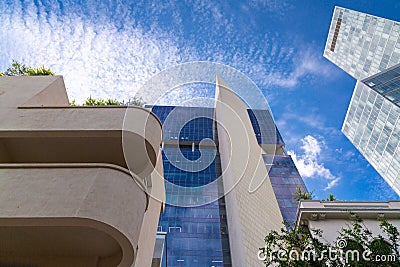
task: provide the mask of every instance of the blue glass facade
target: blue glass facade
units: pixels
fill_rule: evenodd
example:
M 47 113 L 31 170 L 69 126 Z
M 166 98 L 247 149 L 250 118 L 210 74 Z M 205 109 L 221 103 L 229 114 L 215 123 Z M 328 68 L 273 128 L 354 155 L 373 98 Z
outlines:
M 221 166 L 218 151 L 218 140 L 213 108 L 161 106 L 153 106 L 152 110 L 159 118 L 163 124 L 164 132 L 164 139 L 162 155 L 163 160 L 166 194 L 166 207 L 164 212 L 160 217 L 158 231 L 165 233 L 165 239 L 162 266 L 170 267 L 185 266 L 195 267 L 212 266 L 231 266 L 231 261 L 225 203 L 222 179 L 217 179 L 221 174 Z M 297 204 L 293 197 L 298 185 L 305 191 L 304 184 L 290 156 L 284 155 L 263 155 L 265 163 L 273 163 L 268 173 L 284 219 L 289 222 L 294 222 L 297 210 Z M 285 144 L 268 110 L 248 110 L 249 117 L 259 144 Z
M 270 155 L 264 154 L 263 159 L 269 171 L 269 175 L 274 192 L 276 197 L 284 220 L 292 224 L 296 221 L 296 219 L 298 204 L 295 200 L 295 193 L 299 185 L 303 192 L 307 191 L 304 183 L 293 161 L 289 155 Z M 252 124 L 255 135 L 259 144 L 284 144 L 283 140 L 277 128 L 269 111 L 265 110 L 248 110 L 249 117 Z
M 372 76 L 362 81 L 364 83 L 377 92 L 382 95 L 390 101 L 400 107 L 400 64 L 395 66 L 378 74 Z
M 172 267 L 179 266 L 231 266 L 225 204 L 224 198 L 217 198 L 223 194 L 223 184 L 219 183 L 213 183 L 221 174 L 221 167 L 217 147 L 207 147 L 199 150 L 199 142 L 205 139 L 209 142 L 214 141 L 217 145 L 217 139 L 213 117 L 214 109 L 210 108 L 155 106 L 151 109 L 162 121 L 164 128 L 164 141 L 163 155 L 164 175 L 166 182 L 166 190 L 167 204 L 164 212 L 160 218 L 158 231 L 166 233 L 166 259 L 162 266 Z M 197 207 L 197 203 L 207 203 Z M 196 187 L 196 191 L 187 190 Z
M 298 203 L 295 199 L 295 193 L 299 185 L 303 192 L 306 192 L 307 190 L 303 181 L 290 155 L 263 155 L 264 162 L 269 164 L 272 160 L 272 165 L 269 171 L 269 175 L 272 186 L 276 197 L 284 220 L 292 224 L 296 221 L 297 211 L 298 207 Z
M 259 144 L 284 144 L 283 140 L 279 132 L 269 111 L 265 110 L 256 110 L 248 109 L 248 114 L 254 130 L 257 140 Z
M 214 120 L 213 122 L 214 114 L 214 108 L 186 107 L 164 106 L 153 106 L 152 110 L 159 118 L 163 124 L 164 134 L 164 140 L 184 142 L 185 141 L 197 143 L 206 138 L 214 140 Z

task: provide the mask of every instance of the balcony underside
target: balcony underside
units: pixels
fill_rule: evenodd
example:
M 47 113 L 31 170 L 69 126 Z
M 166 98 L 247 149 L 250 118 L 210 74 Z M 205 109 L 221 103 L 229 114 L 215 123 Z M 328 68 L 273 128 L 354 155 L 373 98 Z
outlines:
M 87 226 L 62 226 L 62 224 L 67 224 L 68 220 L 46 218 L 38 219 L 27 218 L 18 220 L 12 219 L 0 219 L 0 226 L 1 246 L 0 253 L 0 266 L 16 265 L 51 266 L 116 266 L 122 261 L 122 249 L 119 243 L 109 234 L 89 226 L 92 222 L 88 221 Z
M 5 110 L 0 115 L 0 163 L 105 163 L 114 164 L 128 169 L 144 180 L 148 177 L 155 167 L 162 138 L 161 124 L 155 115 L 144 109 L 132 107 L 102 108 L 90 108 L 55 107 L 51 108 L 24 108 Z M 2 115 L 8 120 L 1 120 Z
M 146 194 L 136 181 L 130 176 L 129 172 L 124 172 L 122 168 L 113 165 L 101 166 L 88 166 L 69 164 L 0 164 L 0 186 L 2 190 L 0 196 L 0 208 L 1 212 L 0 223 L 0 265 L 13 264 L 30 264 L 42 266 L 117 266 L 130 266 L 133 262 L 147 202 Z

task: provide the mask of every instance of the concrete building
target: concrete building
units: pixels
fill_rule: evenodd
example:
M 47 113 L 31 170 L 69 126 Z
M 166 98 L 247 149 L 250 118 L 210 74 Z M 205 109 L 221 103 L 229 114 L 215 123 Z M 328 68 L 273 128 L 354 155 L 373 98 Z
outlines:
M 159 215 L 163 208 L 164 188 L 162 173 L 160 146 L 162 139 L 162 126 L 157 117 L 148 110 L 138 107 L 130 107 L 131 121 L 124 120 L 127 107 L 70 107 L 62 76 L 16 77 L 0 77 L 0 266 L 150 266 L 152 257 Z M 138 134 L 146 130 L 146 134 Z
M 305 226 L 311 229 L 319 229 L 323 231 L 323 240 L 335 245 L 338 236 L 338 232 L 343 228 L 346 228 L 351 221 L 356 216 L 363 219 L 363 224 L 370 230 L 371 230 L 374 236 L 381 235 L 385 237 L 386 235 L 380 228 L 380 218 L 384 218 L 393 225 L 400 229 L 400 220 L 399 216 L 400 212 L 400 201 L 378 202 L 349 202 L 309 200 L 302 200 L 299 204 L 299 209 L 297 217 L 297 226 Z M 350 210 L 352 214 L 349 213 Z
M 271 230 L 280 229 L 284 219 L 291 222 L 296 221 L 297 203 L 293 200 L 297 185 L 306 190 L 303 182 L 290 156 L 285 154 L 283 141 L 268 110 L 251 110 L 221 79 L 217 78 L 214 107 L 152 106 L 152 110 L 162 121 L 164 130 L 163 149 L 163 159 L 166 190 L 166 208 L 160 219 L 159 226 L 159 238 L 155 252 L 154 266 L 189 266 L 193 267 L 214 266 L 264 266 L 257 258 L 258 249 L 263 246 L 265 235 Z
M 324 56 L 357 80 L 355 88 L 350 102 L 342 129 L 345 135 L 393 189 L 400 195 L 400 109 L 399 105 L 400 97 L 400 73 L 399 69 L 400 57 L 400 23 L 390 20 L 339 7 L 335 8 L 324 52 Z

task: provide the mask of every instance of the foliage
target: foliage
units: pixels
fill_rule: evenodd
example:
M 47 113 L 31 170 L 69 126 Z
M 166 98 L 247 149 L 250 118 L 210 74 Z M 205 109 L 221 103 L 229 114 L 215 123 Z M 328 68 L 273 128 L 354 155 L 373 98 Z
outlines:
M 122 102 L 122 105 L 127 105 L 127 106 L 131 105 L 143 107 L 145 104 L 142 99 L 143 98 L 140 98 L 134 97 L 130 99 L 126 102 Z
M 400 257 L 398 245 L 399 237 L 399 233 L 397 228 L 384 219 L 380 219 L 380 229 L 388 236 L 385 238 L 381 235 L 374 236 L 372 232 L 363 224 L 363 220 L 352 213 L 350 213 L 354 218 L 348 228 L 343 228 L 339 233 L 338 239 L 345 240 L 347 245 L 344 249 L 344 251 L 355 250 L 359 251 L 359 257 L 348 258 L 350 266 L 400 266 Z M 391 261 L 383 262 L 373 262 L 369 259 L 378 259 L 382 255 L 395 255 L 396 262 Z M 362 253 L 365 251 L 370 251 L 367 259 L 362 258 Z
M 3 75 L 10 76 L 29 76 L 50 75 L 54 75 L 54 73 L 49 69 L 44 67 L 43 65 L 39 67 L 30 67 L 23 64 L 14 60 L 13 60 L 11 65 L 6 71 Z
M 126 102 L 119 102 L 118 100 L 109 98 L 107 99 L 96 99 L 89 96 L 82 105 L 85 106 L 113 106 L 117 105 L 126 106 L 131 105 L 140 106 L 144 106 L 144 104 L 141 99 L 137 98 L 134 98 Z M 79 106 L 74 99 L 70 103 L 71 106 Z
M 297 267 L 313 266 L 326 266 L 318 259 L 325 257 L 321 252 L 327 249 L 327 245 L 321 242 L 317 237 L 321 237 L 321 232 L 316 230 L 312 236 L 306 227 L 287 227 L 290 225 L 285 225 L 278 231 L 271 231 L 265 238 L 265 247 L 260 249 L 264 256 L 264 263 L 268 266 L 273 265 L 286 267 L 293 266 Z M 304 258 L 299 256 L 304 252 L 304 255 L 315 252 L 315 257 Z M 286 252 L 288 253 L 281 253 Z
M 54 74 L 49 68 L 45 68 L 43 64 L 42 66 L 35 68 L 29 68 L 27 74 L 27 75 L 32 76 L 50 76 L 48 75 L 54 76 Z
M 327 196 L 326 201 L 337 201 L 336 197 L 331 193 L 330 193 L 328 197 Z
M 71 102 L 70 100 L 70 106 L 79 106 L 76 102 L 74 98 Z
M 375 236 L 365 225 L 362 219 L 352 212 L 348 212 L 351 220 L 348 224 L 339 231 L 335 244 L 331 244 L 323 240 L 322 230 L 318 229 L 310 229 L 306 226 L 300 225 L 290 225 L 285 222 L 279 232 L 274 230 L 266 235 L 264 248 L 260 248 L 259 258 L 268 266 L 300 267 L 337 266 L 364 267 L 387 266 L 400 267 L 400 253 L 399 249 L 400 235 L 399 230 L 385 219 L 380 219 L 380 229 L 385 235 L 385 237 L 379 234 Z M 303 192 L 298 185 L 295 195 L 296 201 L 312 199 L 312 193 Z M 322 201 L 337 201 L 336 197 L 332 194 Z M 386 257 L 386 261 L 377 261 L 377 259 L 383 259 L 382 256 Z
M 295 198 L 294 198 L 297 202 L 301 200 L 312 200 L 313 196 L 313 191 L 309 192 L 303 192 L 300 186 L 297 186 L 295 194 Z
M 118 105 L 122 104 L 120 102 L 114 99 L 109 98 L 107 99 L 95 99 L 90 96 L 84 101 L 83 106 L 105 106 Z
M 301 200 L 312 200 L 313 198 L 313 191 L 307 192 L 303 192 L 300 186 L 297 186 L 294 199 L 298 202 Z M 337 199 L 331 192 L 327 198 L 322 200 L 323 201 L 337 201 Z
M 262 258 L 266 266 L 303 267 L 308 266 L 312 267 L 317 266 L 358 266 L 362 267 L 385 266 L 400 266 L 400 257 L 398 244 L 399 238 L 399 233 L 397 228 L 384 219 L 380 219 L 380 229 L 388 236 L 385 238 L 381 235 L 375 235 L 365 227 L 361 218 L 354 216 L 353 220 L 346 228 L 342 228 L 338 235 L 336 244 L 331 244 L 322 242 L 322 231 L 317 229 L 310 230 L 306 227 L 300 226 L 289 228 L 283 227 L 279 231 L 271 231 L 265 238 L 265 247 L 260 249 L 263 254 Z M 387 261 L 377 261 L 377 259 L 383 259 L 382 255 L 386 256 Z
M 16 76 L 27 75 L 28 71 L 28 67 L 24 64 L 18 62 L 14 60 L 13 60 L 11 65 L 12 66 L 8 68 L 4 74 L 8 76 Z

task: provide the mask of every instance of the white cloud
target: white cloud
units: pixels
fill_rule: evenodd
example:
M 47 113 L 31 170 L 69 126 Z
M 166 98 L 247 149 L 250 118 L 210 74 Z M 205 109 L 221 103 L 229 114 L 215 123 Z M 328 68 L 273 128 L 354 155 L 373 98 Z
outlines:
M 349 160 L 353 158 L 356 154 L 352 151 L 347 151 L 343 156 L 343 157 L 345 160 Z
M 333 124 L 323 116 L 323 112 L 318 108 L 314 108 L 308 107 L 306 112 L 299 113 L 299 108 L 292 103 L 288 103 L 284 108 L 284 112 L 280 113 L 279 119 L 276 119 L 276 123 L 281 131 L 290 137 L 284 136 L 288 139 L 291 139 L 292 132 L 296 132 L 299 123 L 306 125 L 310 128 L 315 132 L 317 131 L 325 136 L 342 136 L 341 132 L 335 127 L 330 125 Z M 297 135 L 292 137 L 296 139 L 296 143 L 298 139 L 299 139 Z
M 192 16 L 193 21 L 198 25 L 195 26 L 204 25 L 208 25 L 212 27 L 208 31 L 222 32 L 223 31 L 225 35 L 230 35 L 233 27 L 232 14 L 229 14 L 229 6 L 224 6 L 220 3 L 214 1 L 204 0 L 194 0 L 186 1 L 186 4 L 191 6 Z
M 334 179 L 330 181 L 329 181 L 328 185 L 323 189 L 325 190 L 329 190 L 335 186 L 337 185 L 340 180 L 340 178 L 336 178 Z
M 322 57 L 316 52 L 310 49 L 306 49 L 306 50 L 298 55 L 293 62 L 293 69 L 290 71 L 283 71 L 273 72 L 269 74 L 269 80 L 272 86 L 274 85 L 285 88 L 293 88 L 298 85 L 301 80 L 302 79 L 310 75 L 315 75 L 313 76 L 328 78 L 332 75 L 333 69 L 330 65 L 322 61 Z
M 127 27 L 120 30 L 113 24 L 100 17 L 98 23 L 93 23 L 79 16 L 56 16 L 56 11 L 36 13 L 41 7 L 26 3 L 25 7 L 15 6 L 13 12 L 1 15 L 0 22 L 1 26 L 0 33 L 0 65 L 8 66 L 11 59 L 16 59 L 30 65 L 38 65 L 43 64 L 49 67 L 55 72 L 63 75 L 69 96 L 79 102 L 90 95 L 98 97 L 110 97 L 125 100 L 133 96 L 138 88 L 155 73 L 169 66 L 174 65 L 182 61 L 182 57 L 190 58 L 195 53 L 189 49 L 183 56 L 179 50 L 178 45 L 171 34 L 156 30 L 146 31 L 140 27 Z
M 268 12 L 272 12 L 278 16 L 284 16 L 288 9 L 292 8 L 293 7 L 288 1 L 282 0 L 250 0 L 252 1 L 248 1 L 249 6 L 254 9 L 254 8 L 263 9 L 263 10 Z
M 331 171 L 327 168 L 320 161 L 320 157 L 322 150 L 323 142 L 319 141 L 313 136 L 308 135 L 301 140 L 302 144 L 301 149 L 303 150 L 303 154 L 297 154 L 293 151 L 287 151 L 292 157 L 299 171 L 301 176 L 305 178 L 314 178 L 318 177 L 326 179 L 328 183 L 324 190 L 330 189 L 339 183 L 340 177 L 333 175 Z
M 400 200 L 400 198 L 382 177 L 378 175 L 369 178 L 369 181 L 368 186 L 370 190 L 371 194 L 371 199 L 381 201 L 396 200 Z
M 97 97 L 109 97 L 126 100 L 134 95 L 144 82 L 161 70 L 179 63 L 196 60 L 204 60 L 220 62 L 236 68 L 248 76 L 264 89 L 271 84 L 286 87 L 294 87 L 300 78 L 308 74 L 316 74 L 317 69 L 321 70 L 318 60 L 298 48 L 294 49 L 290 41 L 279 37 L 279 33 L 267 32 L 263 35 L 253 35 L 248 24 L 248 16 L 239 16 L 231 5 L 208 1 L 187 2 L 179 6 L 171 2 L 159 3 L 155 1 L 138 1 L 129 5 L 123 1 L 118 4 L 108 1 L 91 1 L 77 5 L 73 0 L 66 0 L 54 5 L 41 1 L 29 2 L 14 1 L 10 3 L 0 2 L 0 52 L 0 69 L 5 69 L 13 58 L 30 65 L 46 65 L 58 74 L 63 74 L 69 97 L 80 102 L 89 95 Z M 267 9 L 271 12 L 277 12 L 284 4 L 271 0 L 252 1 L 248 8 L 251 13 L 258 12 L 262 9 Z M 288 66 L 295 66 L 293 73 L 284 73 Z M 193 31 L 186 30 L 189 25 Z M 244 38 L 250 34 L 253 38 Z M 292 61 L 298 55 L 299 59 Z

